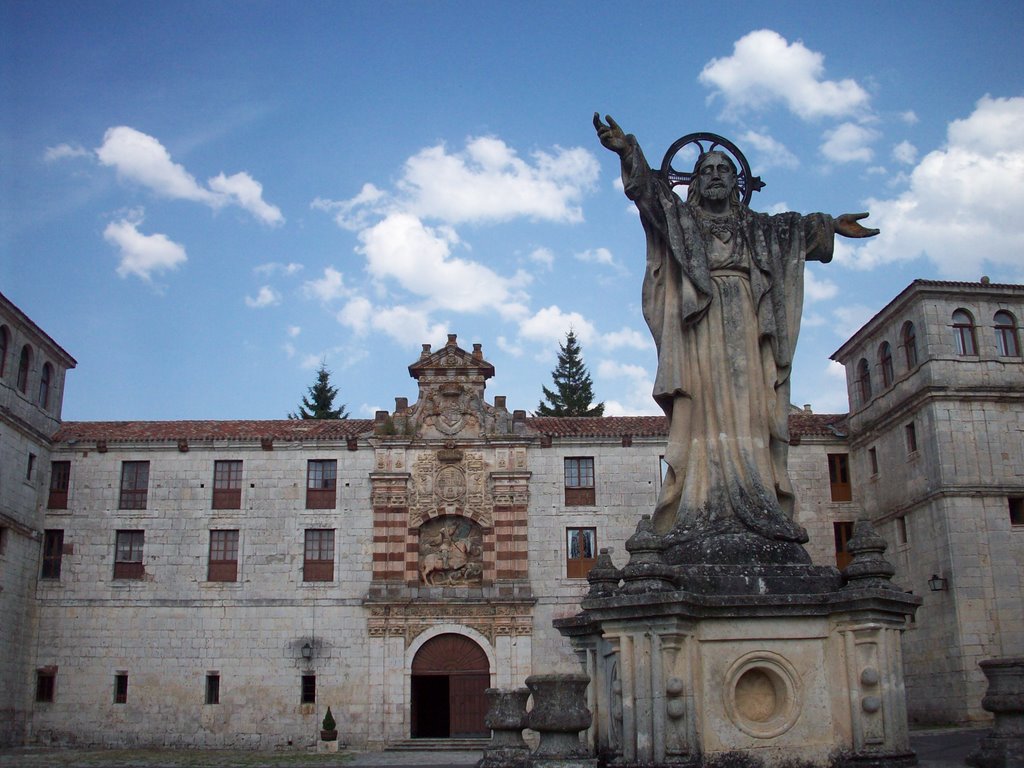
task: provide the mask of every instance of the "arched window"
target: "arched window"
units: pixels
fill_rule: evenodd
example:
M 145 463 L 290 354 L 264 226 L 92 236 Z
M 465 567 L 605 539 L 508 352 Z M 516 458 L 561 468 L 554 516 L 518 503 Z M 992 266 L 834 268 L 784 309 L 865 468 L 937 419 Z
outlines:
M 913 322 L 907 321 L 903 326 L 901 334 L 902 343 L 904 350 L 905 359 L 908 370 L 912 369 L 917 366 L 918 356 L 916 341 L 916 332 Z
M 894 372 L 891 345 L 887 341 L 882 343 L 879 349 L 879 365 L 881 369 L 884 389 L 891 387 L 894 381 Z
M 865 404 L 871 399 L 872 391 L 870 376 L 870 367 L 867 360 L 862 358 L 859 362 L 857 368 L 857 385 L 860 398 L 861 404 Z
M 47 362 L 43 366 L 39 385 L 38 404 L 44 410 L 48 409 L 50 398 L 50 389 L 52 377 L 52 368 L 51 364 Z
M 952 316 L 953 330 L 958 356 L 977 356 L 977 349 L 973 317 L 969 312 L 963 309 L 957 309 Z
M 9 333 L 6 326 L 0 326 L 0 376 L 4 375 L 6 368 L 6 362 L 9 343 Z
M 23 394 L 27 394 L 28 378 L 31 362 L 31 349 L 28 345 L 24 345 L 21 351 L 19 365 L 17 380 L 17 387 Z
M 1002 310 L 995 313 L 994 318 L 997 345 L 999 355 L 1006 357 L 1021 357 L 1021 351 L 1018 332 L 1015 318 L 1010 312 Z

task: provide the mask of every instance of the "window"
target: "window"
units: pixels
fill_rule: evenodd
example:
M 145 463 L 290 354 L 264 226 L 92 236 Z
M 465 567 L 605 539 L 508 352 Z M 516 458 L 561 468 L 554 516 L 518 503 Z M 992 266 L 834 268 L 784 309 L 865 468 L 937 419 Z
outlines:
M 6 326 L 0 326 L 0 376 L 3 376 L 6 370 L 6 362 L 9 343 L 9 332 Z
M 1011 313 L 1006 311 L 995 312 L 994 318 L 998 355 L 1005 357 L 1021 357 L 1021 352 L 1018 331 L 1015 319 Z
M 114 701 L 115 704 L 123 704 L 127 703 L 128 691 L 128 673 L 119 672 L 115 674 Z
M 870 368 L 867 360 L 862 358 L 859 362 L 857 368 L 857 377 L 856 381 L 858 394 L 862 405 L 866 405 L 870 400 L 872 395 L 872 391 L 870 375 Z
M 917 452 L 918 448 L 916 433 L 916 425 L 913 422 L 906 424 L 904 428 L 907 453 L 912 454 Z
M 337 460 L 309 460 L 307 468 L 307 484 L 306 509 L 333 509 L 336 505 Z
M 1024 526 L 1024 497 L 1008 497 L 1008 508 L 1011 525 L 1018 526 Z
M 38 397 L 38 405 L 44 410 L 48 409 L 50 401 L 50 391 L 52 376 L 52 365 L 48 362 L 43 365 L 40 379 Z
M 565 492 L 565 506 L 595 506 L 594 469 L 594 460 L 590 457 L 564 458 Z
M 300 702 L 303 704 L 316 704 L 316 676 L 313 674 L 305 674 L 301 676 L 301 685 Z
M 303 581 L 332 581 L 334 574 L 334 529 L 306 529 L 305 534 L 304 558 Z
M 36 702 L 47 703 L 52 703 L 55 699 L 55 684 L 57 671 L 57 667 L 46 667 L 37 670 L 36 677 Z
M 596 561 L 596 528 L 567 528 L 567 564 L 566 577 L 571 578 L 586 578 Z
M 879 470 L 878 463 L 877 452 L 876 448 L 872 447 L 868 451 L 869 462 L 871 475 L 874 476 L 878 475 Z
M 26 481 L 32 482 L 33 473 L 35 468 L 36 458 L 36 454 L 29 452 L 28 457 L 26 472 Z
M 214 704 L 219 704 L 220 680 L 220 674 L 215 672 L 211 672 L 206 674 L 205 699 L 205 703 L 209 705 Z
M 117 530 L 116 535 L 114 579 L 141 579 L 144 575 L 143 549 L 144 545 L 144 530 Z
M 212 509 L 241 509 L 242 460 L 223 460 L 214 462 L 214 477 L 212 503 Z
M 147 509 L 147 500 L 149 465 L 149 461 L 124 461 L 122 465 L 122 471 L 119 504 L 119 509 Z
M 975 336 L 974 323 L 972 315 L 964 309 L 957 309 L 952 316 L 954 338 L 958 356 L 977 356 L 977 348 Z
M 10 529 L 6 526 L 0 526 L 0 557 L 5 553 Z
M 907 321 L 903 326 L 901 333 L 902 344 L 904 351 L 905 360 L 908 370 L 912 369 L 917 366 L 918 356 L 916 341 L 916 332 L 913 322 Z
M 883 342 L 879 349 L 879 365 L 882 375 L 883 387 L 887 388 L 891 387 L 894 381 L 894 370 L 891 347 L 888 342 Z
M 835 550 L 836 567 L 841 570 L 845 569 L 852 559 L 852 555 L 848 552 L 848 543 L 853 534 L 854 522 L 833 522 Z
M 225 582 L 233 582 L 237 580 L 239 530 L 210 530 L 210 538 L 208 572 L 208 581 Z
M 68 509 L 68 494 L 70 474 L 70 461 L 52 461 L 51 468 L 48 505 L 48 509 Z
M 852 497 L 849 468 L 849 456 L 845 453 L 827 455 L 830 482 L 831 500 L 835 502 L 844 502 L 851 501 Z
M 907 545 L 909 542 L 906 521 L 905 517 L 899 517 L 895 519 L 896 527 L 896 537 L 898 545 Z
M 19 360 L 19 366 L 17 378 L 17 389 L 24 394 L 28 394 L 28 377 L 31 364 L 31 349 L 27 344 L 22 348 Z
M 46 529 L 44 533 L 41 578 L 49 580 L 59 580 L 61 573 L 64 531 L 60 529 Z

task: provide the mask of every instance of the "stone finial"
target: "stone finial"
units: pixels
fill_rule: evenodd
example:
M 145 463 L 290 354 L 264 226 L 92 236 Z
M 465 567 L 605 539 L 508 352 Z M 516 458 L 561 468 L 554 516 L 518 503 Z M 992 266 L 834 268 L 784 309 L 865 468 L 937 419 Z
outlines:
M 483 757 L 477 764 L 477 768 L 523 768 L 527 767 L 530 750 L 522 736 L 522 732 L 527 723 L 526 707 L 531 692 L 527 687 L 509 689 L 488 688 L 484 691 L 490 704 L 485 719 L 485 725 L 492 730 L 491 740 L 484 749 Z
M 482 350 L 482 343 L 473 343 L 472 355 L 474 359 L 481 360 L 483 359 Z
M 422 349 L 420 357 L 422 359 L 429 357 L 431 353 L 431 344 L 427 343 L 422 344 Z
M 563 761 L 574 761 L 585 760 L 590 757 L 588 748 L 581 743 L 579 733 L 592 724 L 592 714 L 586 705 L 586 690 L 591 678 L 584 674 L 543 674 L 529 676 L 525 682 L 533 696 L 533 707 L 527 717 L 527 726 L 540 734 L 539 743 L 531 758 L 531 765 L 541 768 L 547 764 L 558 765 Z
M 847 549 L 852 556 L 852 560 L 842 573 L 845 583 L 844 589 L 879 588 L 890 589 L 898 589 L 890 582 L 896 568 L 882 555 L 887 547 L 885 540 L 879 535 L 870 521 L 863 519 L 855 522 L 852 537 L 848 540 Z
M 408 397 L 395 397 L 395 409 L 396 413 L 404 411 L 408 409 Z
M 609 548 L 602 548 L 594 565 L 588 574 L 587 579 L 590 586 L 590 590 L 587 595 L 587 599 L 606 597 L 615 594 L 622 579 L 622 571 L 614 566 Z
M 624 583 L 623 591 L 633 594 L 671 590 L 675 588 L 671 567 L 664 562 L 664 541 L 655 532 L 650 515 L 643 515 L 634 534 L 625 542 L 625 548 L 630 554 L 630 559 L 621 572 Z
M 447 339 L 446 346 L 457 346 L 457 334 L 449 333 L 447 335 Z
M 494 408 L 498 410 L 507 410 L 507 396 L 500 395 L 494 397 Z
M 1005 657 L 983 660 L 978 662 L 988 681 L 988 687 L 981 704 L 985 710 L 993 713 L 995 717 L 993 729 L 980 739 L 978 749 L 967 758 L 967 763 L 978 768 L 1007 768 L 1024 765 L 1024 657 Z

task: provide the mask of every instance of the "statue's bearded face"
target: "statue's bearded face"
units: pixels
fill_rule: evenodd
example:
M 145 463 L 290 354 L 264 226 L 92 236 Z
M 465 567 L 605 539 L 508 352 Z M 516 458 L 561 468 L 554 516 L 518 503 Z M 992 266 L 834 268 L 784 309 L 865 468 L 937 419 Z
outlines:
M 700 165 L 698 171 L 698 184 L 701 197 L 714 200 L 729 199 L 736 187 L 736 173 L 732 164 L 726 156 L 717 152 L 712 152 L 707 155 Z

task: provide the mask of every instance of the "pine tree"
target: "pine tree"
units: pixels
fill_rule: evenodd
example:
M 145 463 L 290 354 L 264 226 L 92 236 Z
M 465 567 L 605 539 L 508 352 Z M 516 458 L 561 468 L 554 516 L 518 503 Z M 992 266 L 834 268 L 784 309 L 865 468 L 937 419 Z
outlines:
M 574 332 L 570 330 L 567 334 L 565 344 L 561 345 L 556 368 L 552 373 L 553 381 L 557 392 L 542 386 L 543 396 L 548 402 L 541 401 L 536 411 L 537 416 L 603 416 L 604 402 L 592 405 L 594 397 L 592 379 L 583 362 L 581 350 Z
M 290 419 L 348 419 L 349 415 L 344 404 L 335 410 L 332 406 L 335 398 L 338 393 L 338 389 L 330 385 L 330 373 L 322 361 L 317 374 L 317 382 L 308 389 L 309 395 L 304 397 L 297 413 L 288 414 Z

